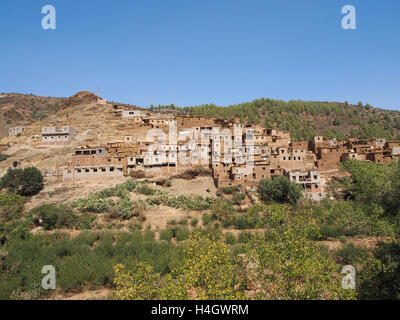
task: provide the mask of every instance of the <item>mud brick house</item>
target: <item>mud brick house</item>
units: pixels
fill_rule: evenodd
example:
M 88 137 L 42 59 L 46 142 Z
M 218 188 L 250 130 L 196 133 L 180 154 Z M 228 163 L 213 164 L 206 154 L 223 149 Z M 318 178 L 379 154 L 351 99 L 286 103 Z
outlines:
M 325 182 L 337 174 L 340 163 L 350 159 L 386 163 L 400 157 L 400 142 L 381 139 L 358 139 L 338 140 L 317 136 L 310 141 L 292 142 L 290 133 L 257 125 L 241 124 L 239 119 L 229 120 L 203 116 L 188 116 L 172 110 L 156 113 L 118 106 L 114 106 L 114 112 L 129 120 L 132 127 L 139 126 L 159 130 L 152 141 L 138 141 L 127 135 L 123 142 L 115 142 L 93 147 L 85 146 L 74 150 L 71 161 L 62 173 L 64 181 L 100 179 L 115 179 L 141 172 L 146 176 L 160 175 L 165 177 L 197 167 L 210 169 L 215 185 L 219 187 L 240 185 L 245 188 L 255 189 L 260 180 L 285 175 L 303 187 L 305 197 L 311 200 L 318 201 L 325 197 Z M 43 137 L 46 141 L 68 141 L 74 135 L 70 127 L 50 127 L 42 131 Z
M 142 111 L 140 110 L 136 110 L 132 109 L 134 110 L 123 110 L 122 113 L 122 118 L 131 118 L 142 117 Z
M 19 134 L 21 135 L 25 132 L 26 128 L 23 126 L 19 126 L 15 127 L 9 128 L 8 137 L 10 138 Z
M 294 182 L 301 185 L 304 190 L 304 194 L 306 198 L 316 201 L 321 201 L 325 196 L 321 184 L 320 171 L 292 171 L 288 173 L 289 179 Z
M 51 127 L 43 127 L 42 130 L 42 144 L 49 145 L 65 144 L 69 144 L 77 133 L 77 131 L 73 128 L 69 126 L 65 126 L 59 127 L 53 126 Z

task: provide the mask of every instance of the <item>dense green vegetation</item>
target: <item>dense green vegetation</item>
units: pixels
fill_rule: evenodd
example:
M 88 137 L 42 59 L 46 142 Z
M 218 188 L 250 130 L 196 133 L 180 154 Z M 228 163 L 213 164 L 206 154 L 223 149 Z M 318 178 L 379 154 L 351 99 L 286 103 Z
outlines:
M 0 154 L 0 162 L 5 161 L 9 156 L 4 154 Z
M 337 199 L 327 199 L 319 203 L 290 197 L 271 197 L 262 195 L 266 187 L 290 188 L 291 185 L 276 179 L 277 186 L 261 182 L 259 196 L 264 200 L 243 211 L 233 199 L 238 190 L 228 188 L 221 191 L 224 197 L 172 196 L 168 192 L 153 189 L 144 182 L 131 180 L 69 203 L 38 206 L 29 211 L 25 210 L 25 198 L 19 194 L 4 192 L 0 196 L 0 299 L 36 299 L 52 293 L 40 287 L 42 277 L 41 268 L 45 265 L 54 265 L 57 272 L 57 288 L 65 292 L 104 287 L 111 288 L 117 299 L 255 299 L 400 299 L 399 193 L 399 163 L 379 164 L 352 160 L 345 163 L 342 168 L 349 172 L 349 178 L 341 179 L 331 185 L 332 193 Z M 161 205 L 168 206 L 185 211 L 202 212 L 202 220 L 192 216 L 169 221 L 166 228 L 157 231 L 144 223 L 146 208 Z M 341 268 L 349 264 L 356 268 L 357 282 L 356 290 L 343 290 Z M 45 230 L 66 229 L 84 230 L 72 238 L 62 231 L 31 233 L 32 229 L 39 226 Z M 359 245 L 364 240 L 377 239 L 376 246 Z M 328 249 L 324 243 L 333 241 L 340 244 L 337 249 Z M 141 194 L 141 200 L 131 200 L 131 192 Z M 120 230 L 120 225 L 126 221 L 130 231 Z M 107 226 L 103 231 L 100 220 Z
M 22 169 L 13 169 L 9 168 L 4 176 L 0 180 L 0 190 L 5 188 L 11 191 L 19 194 L 23 196 L 32 196 L 38 193 L 43 188 L 43 184 L 44 180 L 42 175 L 40 171 L 35 167 L 29 167 Z
M 290 181 L 288 177 L 284 176 L 280 176 L 272 179 L 262 179 L 259 184 L 258 192 L 261 200 L 266 201 L 274 201 L 284 203 L 296 204 L 298 200 L 302 197 L 302 190 L 301 186 L 295 183 Z
M 330 138 L 343 139 L 347 137 L 374 138 L 379 137 L 390 139 L 400 139 L 400 112 L 373 108 L 368 104 L 364 105 L 360 102 L 357 106 L 350 105 L 346 102 L 342 103 L 332 102 L 312 102 L 297 100 L 286 101 L 261 98 L 249 102 L 227 106 L 217 106 L 213 104 L 180 108 L 173 105 L 167 106 L 151 106 L 151 110 L 165 109 L 178 109 L 194 115 L 214 116 L 228 119 L 239 118 L 241 122 L 247 122 L 253 124 L 261 124 L 267 127 L 276 127 L 282 130 L 290 131 L 292 137 L 294 141 L 310 140 L 315 134 L 322 134 Z

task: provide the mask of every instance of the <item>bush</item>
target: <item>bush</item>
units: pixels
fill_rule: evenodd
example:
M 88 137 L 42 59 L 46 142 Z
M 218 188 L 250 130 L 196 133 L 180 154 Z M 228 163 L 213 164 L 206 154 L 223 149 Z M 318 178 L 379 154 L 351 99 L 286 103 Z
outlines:
M 240 190 L 240 186 L 229 186 L 225 187 L 221 187 L 220 190 L 225 194 L 232 194 L 237 191 Z
M 210 208 L 212 214 L 215 219 L 221 219 L 229 216 L 234 213 L 234 209 L 231 202 L 224 200 L 218 200 L 212 204 Z
M 339 250 L 336 254 L 338 257 L 340 264 L 345 265 L 355 265 L 357 261 L 358 262 L 360 261 L 368 255 L 368 250 L 364 248 L 356 247 L 351 243 L 349 243 L 343 248 Z
M 296 204 L 302 195 L 302 187 L 295 183 L 290 181 L 288 177 L 284 176 L 280 176 L 273 179 L 262 179 L 259 184 L 258 192 L 262 201 L 273 201 L 281 203 L 285 203 Z
M 174 230 L 172 228 L 169 228 L 161 230 L 160 235 L 160 240 L 170 241 L 174 236 Z
M 246 243 L 250 241 L 252 238 L 253 240 L 253 236 L 250 232 L 246 231 L 241 231 L 243 232 L 240 232 L 238 240 L 239 243 Z
M 171 187 L 172 185 L 172 181 L 170 180 L 166 180 L 163 185 L 163 186 L 167 187 Z
M 37 194 L 43 187 L 43 183 L 44 179 L 40 171 L 35 167 L 29 167 L 24 169 L 13 169 L 9 168 L 4 176 L 0 180 L 0 189 L 6 188 L 13 192 L 17 193 L 23 196 L 32 196 Z
M 249 281 L 256 281 L 259 285 L 259 290 L 255 299 L 283 299 L 302 300 L 307 299 L 311 300 L 320 299 L 355 299 L 355 291 L 342 289 L 341 280 L 343 276 L 339 273 L 340 267 L 331 258 L 324 256 L 315 241 L 309 239 L 303 234 L 301 236 L 295 228 L 289 227 L 283 233 L 272 229 L 267 239 L 257 236 L 248 244 L 254 248 L 245 254 L 248 260 L 255 266 L 254 271 L 251 275 Z
M 199 220 L 197 219 L 199 218 L 193 218 L 191 221 L 191 226 L 195 227 L 196 226 L 197 226 Z
M 137 187 L 136 192 L 137 192 L 144 195 L 151 196 L 149 195 L 154 195 L 156 192 L 157 191 L 151 188 L 146 184 L 142 184 L 141 186 Z
M 341 201 L 333 201 L 325 200 L 319 204 L 307 209 L 312 212 L 320 228 L 320 232 L 323 239 L 328 237 L 337 238 L 341 236 L 375 236 L 380 235 L 387 236 L 391 236 L 395 234 L 394 226 L 388 221 L 386 219 L 367 214 L 363 208 L 351 201 L 339 200 Z
M 153 230 L 148 229 L 144 232 L 143 239 L 144 241 L 153 242 L 155 238 L 155 234 Z
M 234 236 L 235 235 L 229 232 L 227 232 L 226 234 L 225 232 L 225 236 L 226 242 L 230 245 L 231 245 L 235 244 L 236 240 L 236 237 Z
M 240 205 L 241 203 L 245 198 L 245 194 L 239 192 L 235 192 L 234 191 L 232 200 L 235 205 Z
M 182 241 L 187 239 L 188 237 L 189 239 L 190 231 L 185 227 L 181 227 L 176 229 L 176 238 L 178 241 Z
M 212 215 L 208 214 L 204 214 L 202 217 L 203 223 L 204 225 L 208 225 L 212 222 L 213 218 Z
M 45 205 L 37 207 L 31 210 L 29 214 L 32 218 L 33 222 L 37 225 L 41 225 L 47 230 L 51 230 L 56 228 L 60 228 L 64 227 L 71 228 L 75 227 L 75 226 L 78 221 L 78 217 L 69 206 L 62 204 L 58 204 L 56 205 Z
M 15 219 L 21 216 L 22 214 L 25 203 L 25 198 L 17 194 L 10 193 L 7 193 L 0 195 L 0 221 L 2 220 L 7 221 Z
M 174 219 L 167 221 L 167 224 L 170 225 L 177 225 L 177 221 Z
M 9 156 L 4 154 L 0 154 L 0 162 L 5 161 Z
M 400 244 L 398 240 L 388 243 L 380 243 L 378 247 L 374 250 L 373 254 L 366 259 L 364 259 L 364 263 L 359 273 L 358 298 L 363 300 L 367 299 L 372 300 L 380 299 L 387 300 L 400 300 Z

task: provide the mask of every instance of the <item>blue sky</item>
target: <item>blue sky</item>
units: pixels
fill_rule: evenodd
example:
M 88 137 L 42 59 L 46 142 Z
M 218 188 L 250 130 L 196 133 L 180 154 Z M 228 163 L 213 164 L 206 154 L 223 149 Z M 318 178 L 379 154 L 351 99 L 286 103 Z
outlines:
M 95 91 L 101 85 L 101 94 L 105 99 L 143 106 L 174 103 L 181 106 L 211 103 L 225 105 L 243 102 L 262 97 L 288 100 L 292 99 L 361 102 L 388 109 L 400 109 L 400 1 L 396 0 L 214 0 L 26 0 L 1 0 L 0 12 L 0 92 L 16 92 L 50 96 L 69 96 L 81 90 Z M 41 8 L 48 3 L 56 7 L 57 30 L 44 31 L 41 26 Z M 341 26 L 341 8 L 347 4 L 355 6 L 357 14 L 357 30 L 344 30 Z

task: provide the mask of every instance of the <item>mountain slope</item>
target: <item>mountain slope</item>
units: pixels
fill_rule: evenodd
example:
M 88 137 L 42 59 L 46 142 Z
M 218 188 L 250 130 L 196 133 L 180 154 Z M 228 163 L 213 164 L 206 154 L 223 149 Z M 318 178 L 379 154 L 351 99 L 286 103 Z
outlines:
M 312 102 L 296 100 L 287 101 L 261 98 L 250 102 L 227 106 L 218 106 L 211 104 L 189 107 L 165 106 L 149 107 L 153 110 L 169 108 L 182 110 L 194 115 L 203 115 L 227 118 L 239 117 L 241 121 L 256 124 L 262 124 L 268 127 L 276 127 L 290 132 L 294 141 L 309 140 L 315 135 L 322 135 L 332 138 L 343 139 L 350 137 L 370 138 L 375 137 L 400 140 L 400 112 L 375 108 L 367 104 L 350 105 L 346 102 L 342 103 L 334 102 Z M 18 125 L 27 125 L 46 118 L 65 108 L 93 103 L 97 100 L 97 96 L 88 91 L 82 91 L 67 99 L 63 98 L 43 97 L 10 93 L 6 94 L 0 94 L 0 138 L 7 136 L 8 128 Z M 88 118 L 82 118 L 82 122 Z
M 207 105 L 180 108 L 194 115 L 200 115 L 215 116 L 227 118 L 239 117 L 242 122 L 246 122 L 258 124 L 262 124 L 268 127 L 276 127 L 282 130 L 286 130 L 290 132 L 294 141 L 309 140 L 315 135 L 322 135 L 332 138 L 343 139 L 350 137 L 370 138 L 375 137 L 400 140 L 400 111 L 384 110 L 360 103 L 357 105 L 351 105 L 347 103 L 327 102 L 287 101 L 266 99 L 262 98 L 251 102 L 223 107 L 211 104 Z M 174 106 L 165 106 L 161 108 L 178 108 Z
M 23 125 L 27 125 L 39 120 L 43 119 L 56 112 L 60 107 L 64 99 L 62 98 L 48 97 L 11 93 L 0 94 L 0 138 L 8 136 L 8 128 Z

